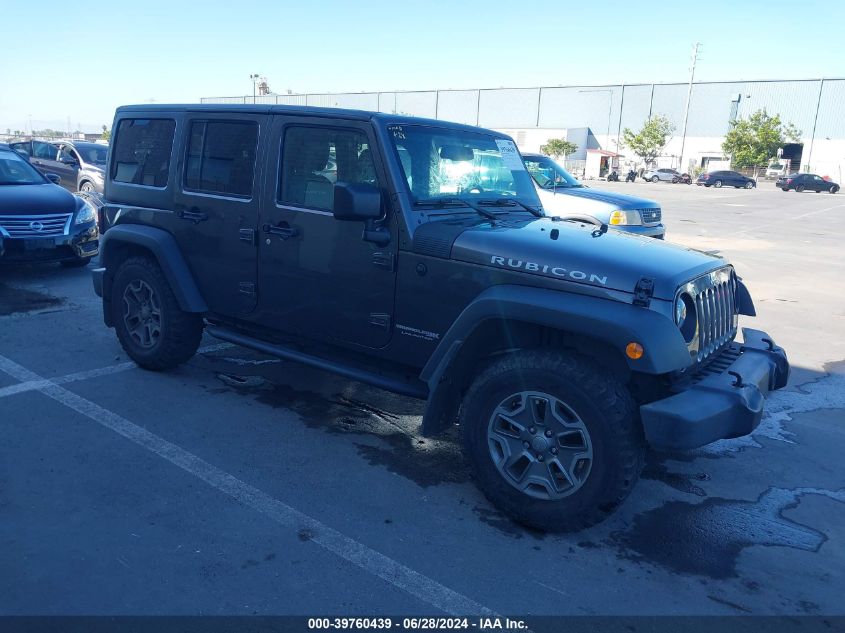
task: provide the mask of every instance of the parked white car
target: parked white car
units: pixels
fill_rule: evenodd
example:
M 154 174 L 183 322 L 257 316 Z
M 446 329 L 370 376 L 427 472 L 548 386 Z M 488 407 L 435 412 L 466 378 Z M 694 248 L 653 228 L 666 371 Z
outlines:
M 596 190 L 585 186 L 549 157 L 538 154 L 523 154 L 525 165 L 534 182 L 541 202 L 548 215 L 584 221 L 593 224 L 606 224 L 611 228 L 630 233 L 663 239 L 666 231 L 662 221 L 662 212 L 658 202 L 615 192 Z

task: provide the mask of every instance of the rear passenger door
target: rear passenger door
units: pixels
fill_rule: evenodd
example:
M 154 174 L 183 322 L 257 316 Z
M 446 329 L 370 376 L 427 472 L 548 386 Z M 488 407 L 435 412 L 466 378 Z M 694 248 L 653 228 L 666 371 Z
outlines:
M 257 231 L 265 138 L 269 125 L 269 116 L 263 114 L 190 112 L 184 118 L 174 197 L 172 231 L 197 280 L 200 289 L 211 311 L 220 315 L 240 316 L 250 312 L 256 304 Z

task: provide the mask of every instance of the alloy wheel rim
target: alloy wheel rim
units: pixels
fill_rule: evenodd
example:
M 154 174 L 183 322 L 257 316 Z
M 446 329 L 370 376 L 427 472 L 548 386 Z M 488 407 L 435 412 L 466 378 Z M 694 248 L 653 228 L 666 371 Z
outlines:
M 141 279 L 137 279 L 126 285 L 123 295 L 123 318 L 127 333 L 134 342 L 142 348 L 149 349 L 155 346 L 160 339 L 162 322 L 161 305 L 158 296 L 151 286 Z
M 557 500 L 570 496 L 579 490 L 590 476 L 593 460 L 593 449 L 590 435 L 583 421 L 574 409 L 558 398 L 546 393 L 537 391 L 522 391 L 511 395 L 501 401 L 491 415 L 487 429 L 488 451 L 494 465 L 502 477 L 513 487 L 523 493 L 538 499 Z

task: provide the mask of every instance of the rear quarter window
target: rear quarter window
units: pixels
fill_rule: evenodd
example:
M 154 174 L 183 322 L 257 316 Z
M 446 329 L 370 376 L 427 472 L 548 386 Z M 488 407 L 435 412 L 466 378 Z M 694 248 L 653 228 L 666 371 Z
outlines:
M 119 121 L 114 147 L 110 173 L 113 181 L 159 188 L 164 188 L 167 184 L 176 123 L 174 119 L 134 118 Z

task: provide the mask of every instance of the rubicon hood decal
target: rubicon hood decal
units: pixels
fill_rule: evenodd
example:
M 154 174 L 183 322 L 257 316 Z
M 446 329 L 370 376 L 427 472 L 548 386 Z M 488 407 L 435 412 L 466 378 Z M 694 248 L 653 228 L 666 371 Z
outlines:
M 519 259 L 507 258 L 500 256 L 492 255 L 490 261 L 491 265 L 549 275 L 564 278 L 568 278 L 579 281 L 586 281 L 604 286 L 607 286 L 607 275 L 601 275 L 591 272 L 587 272 L 579 270 L 571 270 L 561 266 L 525 261 Z

